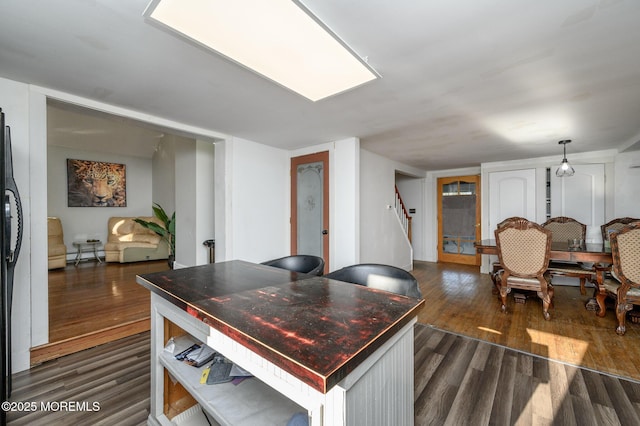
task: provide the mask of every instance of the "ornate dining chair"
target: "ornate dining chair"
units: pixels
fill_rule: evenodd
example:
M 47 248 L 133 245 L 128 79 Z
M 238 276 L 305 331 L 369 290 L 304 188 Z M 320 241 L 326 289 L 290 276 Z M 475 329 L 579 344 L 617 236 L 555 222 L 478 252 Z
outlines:
M 584 242 L 586 238 L 586 225 L 579 222 L 572 218 L 560 216 L 548 220 L 541 225 L 552 232 L 552 242 L 559 242 L 566 243 L 573 238 Z M 551 261 L 549 265 L 548 270 L 552 277 L 557 276 L 563 276 L 579 278 L 580 282 L 580 291 L 582 295 L 586 294 L 586 281 L 594 282 L 595 278 L 595 270 L 592 265 L 580 263 L 564 261 Z
M 499 259 L 503 269 L 497 277 L 502 305 L 501 309 L 505 313 L 507 296 L 513 288 L 535 291 L 543 304 L 543 316 L 546 320 L 550 320 L 549 308 L 552 304 L 554 292 L 547 269 L 549 261 L 552 235 L 550 231 L 535 223 L 524 219 L 509 222 L 502 227 L 494 230 Z
M 499 292 L 499 287 L 497 283 L 497 279 L 498 273 L 503 269 L 499 261 L 493 262 L 492 267 L 492 271 L 490 276 L 493 283 L 496 287 Z M 501 228 L 507 224 L 513 221 L 520 220 L 527 220 L 526 218 L 515 216 L 505 219 L 497 224 L 497 229 Z
M 624 335 L 626 331 L 626 313 L 632 309 L 634 304 L 640 305 L 640 222 L 637 221 L 610 234 L 613 263 L 611 273 L 598 281 L 599 289 L 597 296 L 598 304 L 601 308 L 597 314 L 602 318 L 605 314 L 605 299 L 608 295 L 616 300 L 616 313 L 618 324 L 615 332 L 619 335 Z
M 620 218 L 616 218 L 605 224 L 601 225 L 601 230 L 602 238 L 605 243 L 609 242 L 609 231 L 616 231 L 621 229 L 627 225 L 631 224 L 631 223 L 640 221 L 640 219 L 628 217 L 624 217 Z

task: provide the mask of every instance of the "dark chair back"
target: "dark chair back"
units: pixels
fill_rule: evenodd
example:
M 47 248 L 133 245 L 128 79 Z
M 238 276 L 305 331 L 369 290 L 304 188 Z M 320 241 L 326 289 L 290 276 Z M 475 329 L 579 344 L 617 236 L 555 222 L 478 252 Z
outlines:
M 321 257 L 310 255 L 292 255 L 264 262 L 261 263 L 264 265 L 271 266 L 296 272 L 317 276 L 323 276 L 325 262 Z
M 403 269 L 388 265 L 378 264 L 356 264 L 337 270 L 325 275 L 326 278 L 357 284 L 398 294 L 421 299 L 422 295 L 419 289 L 417 281 L 413 275 Z

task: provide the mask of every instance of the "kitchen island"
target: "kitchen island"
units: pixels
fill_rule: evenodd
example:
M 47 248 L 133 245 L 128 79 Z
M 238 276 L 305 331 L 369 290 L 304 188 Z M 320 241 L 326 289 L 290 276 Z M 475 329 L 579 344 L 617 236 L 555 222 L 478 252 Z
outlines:
M 222 424 L 285 424 L 297 411 L 308 415 L 311 425 L 413 424 L 413 329 L 418 311 L 425 301 L 329 279 L 311 276 L 242 261 L 225 262 L 138 276 L 136 281 L 151 291 L 151 334 L 152 378 L 150 424 L 170 424 L 164 412 L 164 370 L 169 371 L 216 421 Z M 165 319 L 170 321 L 255 376 L 237 385 L 201 385 L 195 382 L 197 368 L 182 365 L 166 355 Z

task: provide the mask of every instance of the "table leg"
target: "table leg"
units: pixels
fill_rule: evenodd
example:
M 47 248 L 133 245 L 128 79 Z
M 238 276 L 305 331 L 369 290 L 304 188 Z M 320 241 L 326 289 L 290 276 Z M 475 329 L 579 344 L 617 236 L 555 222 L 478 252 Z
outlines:
M 82 247 L 78 245 L 74 266 L 78 266 L 78 265 L 80 261 L 82 251 Z
M 97 244 L 94 244 L 93 249 L 94 256 L 98 263 L 102 263 L 102 262 L 98 255 L 97 250 Z

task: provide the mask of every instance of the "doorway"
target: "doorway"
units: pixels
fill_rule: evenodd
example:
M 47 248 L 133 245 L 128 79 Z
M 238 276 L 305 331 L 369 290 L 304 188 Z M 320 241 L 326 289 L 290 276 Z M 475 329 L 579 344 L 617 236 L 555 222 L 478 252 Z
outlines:
M 438 178 L 438 261 L 480 266 L 481 261 L 481 255 L 477 254 L 474 246 L 474 242 L 481 239 L 480 216 L 480 176 L 463 176 Z
M 47 184 L 45 188 L 47 195 L 47 214 L 61 218 L 68 257 L 76 255 L 71 242 L 96 238 L 104 243 L 108 242 L 108 219 L 112 216 L 121 216 L 150 209 L 153 199 L 172 210 L 175 202 L 173 165 L 176 157 L 167 147 L 179 143 L 195 143 L 195 139 L 175 135 L 168 129 L 158 129 L 149 124 L 53 99 L 47 99 Z M 149 291 L 142 292 L 136 281 L 136 275 L 169 269 L 166 262 L 138 262 L 129 264 L 101 263 L 91 261 L 48 271 L 46 292 L 32 293 L 33 298 L 43 299 L 47 309 L 32 317 L 34 330 L 47 330 L 48 340 L 31 347 L 31 360 L 35 363 L 82 349 L 149 329 L 149 312 L 143 308 L 149 304 Z M 114 162 L 126 164 L 128 190 L 144 195 L 128 197 L 126 210 L 118 208 L 69 208 L 67 201 L 67 186 L 66 163 L 67 158 Z M 154 191 L 149 195 L 152 186 L 161 188 L 159 198 Z
M 329 151 L 317 153 L 291 158 L 291 255 L 301 254 L 320 256 L 325 260 L 325 272 L 329 271 L 329 157 Z

